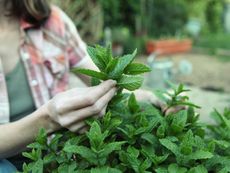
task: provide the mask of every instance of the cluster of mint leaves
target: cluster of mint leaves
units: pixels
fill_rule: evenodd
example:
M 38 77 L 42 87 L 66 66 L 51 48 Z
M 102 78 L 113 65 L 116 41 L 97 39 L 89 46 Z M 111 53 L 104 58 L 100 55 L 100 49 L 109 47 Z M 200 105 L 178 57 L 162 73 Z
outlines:
M 104 48 L 100 46 L 96 46 L 95 48 L 93 47 L 88 47 L 87 51 L 95 65 L 97 66 L 100 71 L 101 72 L 93 71 L 95 70 L 83 69 L 74 69 L 73 72 L 75 73 L 79 73 L 87 75 L 93 77 L 92 84 L 93 85 L 99 84 L 101 80 L 105 80 L 112 79 L 117 81 L 117 85 L 118 87 L 123 89 L 124 88 L 131 91 L 138 89 L 142 85 L 143 79 L 143 77 L 137 75 L 150 71 L 150 68 L 142 64 L 138 63 L 133 63 L 133 61 L 136 55 L 137 51 L 136 49 L 132 54 L 125 55 L 121 57 L 119 57 L 113 58 L 111 50 L 111 46 Z
M 226 108 L 223 113 L 223 114 L 220 113 L 216 110 L 213 111 L 211 115 L 214 120 L 215 120 L 215 124 L 213 125 L 208 125 L 210 141 L 212 141 L 215 152 L 215 156 L 210 159 L 207 163 L 207 167 L 210 169 L 217 170 L 221 170 L 218 172 L 222 173 L 226 173 L 230 172 L 230 124 L 230 108 Z
M 211 125 L 207 128 L 198 121 L 199 116 L 194 110 L 199 107 L 189 102 L 187 96 L 182 95 L 189 90 L 185 90 L 183 85 L 173 88 L 173 92 L 158 92 L 158 94 L 166 103 L 168 108 L 175 106 L 188 106 L 188 108 L 166 116 L 165 113 L 149 103 L 143 103 L 137 101 L 134 94 L 125 94 L 121 91 L 125 88 L 132 91 L 139 88 L 144 78 L 137 75 L 151 70 L 147 66 L 133 62 L 136 52 L 132 54 L 117 58 L 113 58 L 110 47 L 105 48 L 98 46 L 88 48 L 88 52 L 94 62 L 100 70 L 100 72 L 84 69 L 76 69 L 72 71 L 76 73 L 80 72 L 87 75 L 91 76 L 93 85 L 99 84 L 103 80 L 112 79 L 117 81 L 119 90 L 117 94 L 110 103 L 104 116 L 100 119 L 89 119 L 85 121 L 89 126 L 89 131 L 84 134 L 75 134 L 66 130 L 62 130 L 56 133 L 53 138 L 49 141 L 45 130 L 41 129 L 36 141 L 28 146 L 31 150 L 30 152 L 24 152 L 23 155 L 32 161 L 23 165 L 23 173 L 40 173 L 44 172 L 51 173 L 93 173 L 149 173 L 153 172 L 160 173 L 187 173 L 228 172 L 229 162 L 230 136 L 227 132 L 230 128 L 230 118 L 229 111 L 221 116 L 216 110 L 215 114 L 219 122 L 218 126 Z

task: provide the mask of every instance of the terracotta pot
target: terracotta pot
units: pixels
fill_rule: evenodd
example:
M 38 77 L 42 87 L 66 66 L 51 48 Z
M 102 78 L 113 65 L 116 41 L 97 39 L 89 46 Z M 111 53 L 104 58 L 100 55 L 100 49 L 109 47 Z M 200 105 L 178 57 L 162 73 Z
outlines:
M 172 54 L 186 52 L 190 51 L 192 47 L 192 41 L 189 39 L 179 40 L 173 39 L 170 39 L 166 40 L 151 40 L 147 42 L 146 46 L 146 50 L 148 54 L 155 52 L 160 55 Z

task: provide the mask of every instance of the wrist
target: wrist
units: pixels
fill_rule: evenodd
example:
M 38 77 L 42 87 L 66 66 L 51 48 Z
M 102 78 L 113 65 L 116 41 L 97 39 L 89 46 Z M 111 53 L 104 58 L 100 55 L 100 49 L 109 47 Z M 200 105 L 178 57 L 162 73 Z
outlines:
M 61 127 L 60 125 L 51 118 L 50 113 L 48 108 L 48 104 L 44 105 L 40 108 L 39 108 L 38 112 L 39 110 L 39 120 L 41 124 L 40 127 L 44 128 L 44 130 L 45 128 L 48 134 L 49 134 L 54 132 L 60 129 Z

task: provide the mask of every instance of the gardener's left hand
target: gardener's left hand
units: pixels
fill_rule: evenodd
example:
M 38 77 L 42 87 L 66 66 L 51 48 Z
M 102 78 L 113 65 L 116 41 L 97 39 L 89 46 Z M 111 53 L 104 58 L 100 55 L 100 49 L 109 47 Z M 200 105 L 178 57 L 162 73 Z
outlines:
M 167 116 L 168 115 L 172 113 L 175 113 L 181 110 L 185 109 L 185 107 L 184 106 L 180 106 L 172 107 L 168 108 L 167 105 L 160 100 L 159 99 L 153 92 L 147 90 L 139 89 L 135 91 L 134 92 L 135 96 L 138 101 L 143 101 L 148 102 L 159 108 L 163 113 L 163 114 Z
M 154 105 L 159 106 L 162 104 L 163 104 L 155 95 L 153 92 L 147 90 L 139 89 L 135 91 L 134 92 L 135 96 L 138 101 L 150 102 L 150 103 Z

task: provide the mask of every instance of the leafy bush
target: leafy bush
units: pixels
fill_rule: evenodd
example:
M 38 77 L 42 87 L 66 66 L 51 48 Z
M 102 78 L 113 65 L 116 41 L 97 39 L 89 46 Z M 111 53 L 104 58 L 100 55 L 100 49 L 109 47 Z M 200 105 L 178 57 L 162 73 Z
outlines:
M 149 22 L 151 23 L 149 30 L 150 34 L 156 37 L 167 36 L 173 36 L 178 32 L 184 31 L 183 30 L 183 28 L 186 23 L 188 18 L 187 5 L 184 0 L 169 0 L 171 1 L 165 0 L 157 0 L 153 3 L 153 7 L 152 18 Z
M 99 72 L 83 69 L 75 69 L 74 72 L 79 72 L 93 77 L 93 84 L 98 84 L 101 80 L 112 79 L 117 80 L 118 84 L 118 93 L 109 104 L 106 115 L 101 119 L 88 119 L 86 122 L 90 127 L 89 131 L 82 135 L 73 133 L 63 130 L 59 132 L 48 142 L 47 135 L 44 130 L 41 130 L 35 142 L 29 145 L 31 152 L 25 152 L 24 156 L 31 159 L 31 163 L 24 164 L 23 168 L 23 172 L 27 173 L 31 171 L 38 173 L 46 172 L 61 173 L 118 173 L 125 172 L 148 173 L 152 172 L 163 173 L 205 173 L 209 171 L 229 171 L 228 167 L 229 159 L 226 153 L 223 152 L 223 148 L 229 147 L 228 142 L 223 139 L 213 139 L 211 135 L 207 135 L 205 126 L 198 122 L 199 116 L 194 110 L 197 106 L 188 102 L 188 97 L 181 94 L 188 91 L 181 84 L 170 93 L 158 92 L 159 97 L 165 100 L 168 109 L 174 106 L 183 105 L 187 105 L 188 109 L 179 111 L 166 116 L 165 112 L 148 103 L 138 103 L 135 98 L 134 94 L 126 94 L 122 92 L 123 89 L 134 90 L 141 86 L 142 78 L 137 75 L 150 70 L 145 65 L 133 63 L 136 51 L 132 54 L 124 56 L 120 58 L 113 58 L 110 47 L 104 48 L 96 45 L 96 48 L 89 47 L 88 51 L 92 59 L 101 71 Z M 225 130 L 230 128 L 230 121 L 218 114 L 223 129 L 221 130 L 214 126 L 209 127 L 214 132 L 213 135 L 219 135 Z M 230 118 L 229 113 L 224 116 Z M 225 159 L 219 161 L 220 157 Z M 219 154 L 219 148 L 222 149 Z
M 208 26 L 210 32 L 214 33 L 218 32 L 223 31 L 223 21 L 221 20 L 223 16 L 224 9 L 222 8 L 224 7 L 223 2 L 225 1 L 219 0 L 211 0 L 207 3 L 206 12 L 205 10 L 206 18 Z
M 111 0 L 105 0 L 107 1 L 102 0 L 98 0 L 100 3 L 102 7 L 104 15 L 104 18 L 105 26 L 114 28 L 115 27 L 124 26 L 129 27 L 131 31 L 134 31 L 135 27 L 135 18 L 140 12 L 140 0 L 125 0 L 127 1 L 121 0 L 115 0 L 117 1 Z
M 210 135 L 212 139 L 212 142 L 215 143 L 215 149 L 217 152 L 215 153 L 215 157 L 214 157 L 207 162 L 207 167 L 208 165 L 209 169 L 220 170 L 224 173 L 230 172 L 230 136 L 229 132 L 230 128 L 230 108 L 226 108 L 224 111 L 223 115 L 221 115 L 216 109 L 211 115 L 217 124 L 209 126 L 208 127 L 209 129 L 211 134 Z

